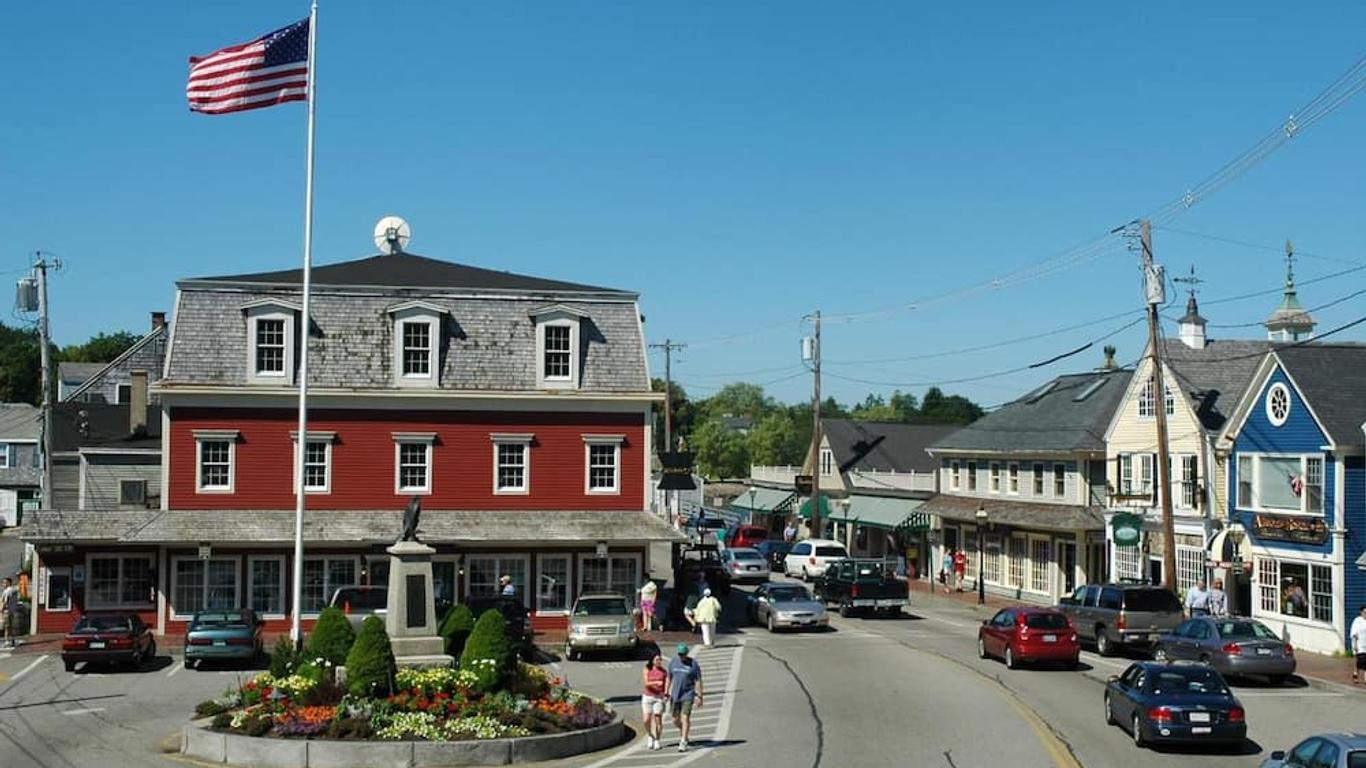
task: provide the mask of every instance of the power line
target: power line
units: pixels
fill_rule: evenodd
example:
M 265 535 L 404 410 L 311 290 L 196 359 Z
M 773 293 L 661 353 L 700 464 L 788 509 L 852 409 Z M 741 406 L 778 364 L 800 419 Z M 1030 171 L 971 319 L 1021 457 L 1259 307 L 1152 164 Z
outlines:
M 1284 246 L 1274 246 L 1226 237 L 1171 227 L 1164 226 L 1158 228 L 1166 232 L 1254 249 L 1283 254 Z M 1361 261 L 1329 256 L 1300 250 L 1296 248 L 1295 255 L 1333 262 L 1351 265 L 1361 265 L 1366 263 Z

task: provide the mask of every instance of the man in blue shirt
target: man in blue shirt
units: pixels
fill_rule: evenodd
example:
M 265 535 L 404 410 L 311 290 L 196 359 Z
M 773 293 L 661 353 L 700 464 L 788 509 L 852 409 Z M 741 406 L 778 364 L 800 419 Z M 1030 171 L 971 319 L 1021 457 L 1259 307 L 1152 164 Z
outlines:
M 1204 579 L 1199 579 L 1193 587 L 1186 594 L 1185 606 L 1188 617 L 1204 616 L 1210 614 L 1210 593 L 1206 588 Z
M 703 699 L 702 672 L 699 663 L 689 655 L 690 649 L 686 643 L 679 643 L 676 649 L 678 655 L 670 661 L 668 668 L 670 691 L 671 711 L 675 725 L 682 732 L 677 751 L 682 752 L 687 751 L 690 732 L 690 717 L 694 706 L 702 707 Z

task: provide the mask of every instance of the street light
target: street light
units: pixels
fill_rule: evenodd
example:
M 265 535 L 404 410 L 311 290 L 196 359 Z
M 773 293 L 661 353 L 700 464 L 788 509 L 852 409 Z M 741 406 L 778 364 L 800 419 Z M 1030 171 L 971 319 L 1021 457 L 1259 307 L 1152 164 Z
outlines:
M 975 514 L 977 526 L 977 536 L 979 563 L 977 578 L 978 594 L 978 605 L 985 605 L 985 590 L 983 578 L 984 574 L 985 531 L 988 519 L 988 514 L 984 507 L 980 505 Z
M 748 491 L 750 499 L 749 512 L 750 510 L 750 522 L 753 522 L 755 509 L 755 501 L 757 490 L 755 487 L 751 486 Z

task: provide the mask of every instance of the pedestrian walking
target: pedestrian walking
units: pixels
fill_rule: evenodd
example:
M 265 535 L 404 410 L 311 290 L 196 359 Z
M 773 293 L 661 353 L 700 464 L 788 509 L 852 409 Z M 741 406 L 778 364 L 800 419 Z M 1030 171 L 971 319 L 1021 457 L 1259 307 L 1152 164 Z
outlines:
M 789 519 L 783 531 L 783 537 L 785 542 L 791 543 L 795 541 L 797 531 L 794 522 L 790 519 Z
M 945 547 L 940 575 L 940 581 L 944 588 L 944 593 L 949 594 L 951 590 L 951 583 L 953 578 L 954 568 L 954 553 L 952 548 Z
M 679 643 L 676 648 L 678 654 L 669 664 L 667 668 L 672 717 L 675 725 L 680 731 L 679 752 L 686 752 L 689 745 L 691 717 L 694 708 L 703 706 L 703 683 L 701 666 L 689 655 L 690 649 L 686 643 Z
M 704 647 L 712 647 L 717 624 L 722 611 L 722 607 L 719 600 L 712 593 L 708 588 L 694 610 L 694 617 L 701 630 Z
M 694 632 L 698 631 L 698 626 L 695 615 L 696 608 L 700 600 L 700 596 L 696 593 L 688 593 L 684 602 L 683 613 L 685 619 L 689 625 L 689 631 Z
M 647 749 L 656 750 L 661 748 L 663 716 L 666 702 L 669 698 L 668 687 L 668 673 L 661 655 L 656 653 L 651 655 L 642 673 L 642 714 L 647 737 Z
M 965 552 L 961 550 L 956 550 L 953 556 L 953 566 L 956 591 L 961 592 L 964 590 L 965 577 L 967 566 L 967 556 Z
M 653 619 L 656 608 L 657 594 L 657 586 L 653 580 L 647 580 L 639 590 L 640 598 L 640 606 L 644 631 L 653 631 Z
M 1209 614 L 1214 617 L 1228 617 L 1228 604 L 1227 595 L 1223 589 L 1223 583 L 1222 579 L 1215 578 L 1208 593 L 1208 601 L 1207 603 Z
M 1355 665 L 1352 675 L 1353 684 L 1360 682 L 1366 683 L 1366 605 L 1361 605 L 1359 615 L 1353 619 L 1349 633 L 1355 657 Z
M 501 593 L 502 597 L 510 598 L 516 596 L 516 588 L 509 575 L 504 575 L 500 577 Z
M 12 648 L 16 645 L 15 638 L 18 629 L 19 605 L 19 591 L 10 578 L 4 578 L 0 583 L 0 625 L 3 629 L 3 642 Z
M 1210 614 L 1210 594 L 1203 579 L 1199 579 L 1194 586 L 1187 591 L 1185 602 L 1185 608 L 1188 617 L 1205 616 Z

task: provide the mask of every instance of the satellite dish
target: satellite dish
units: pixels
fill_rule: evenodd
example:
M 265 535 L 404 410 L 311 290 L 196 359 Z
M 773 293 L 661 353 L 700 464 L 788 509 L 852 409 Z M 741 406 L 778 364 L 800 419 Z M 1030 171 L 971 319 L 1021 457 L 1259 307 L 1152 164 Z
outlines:
M 403 252 L 411 237 L 410 227 L 406 221 L 400 217 L 390 215 L 380 219 L 376 225 L 374 232 L 374 242 L 380 251 L 391 255 Z

